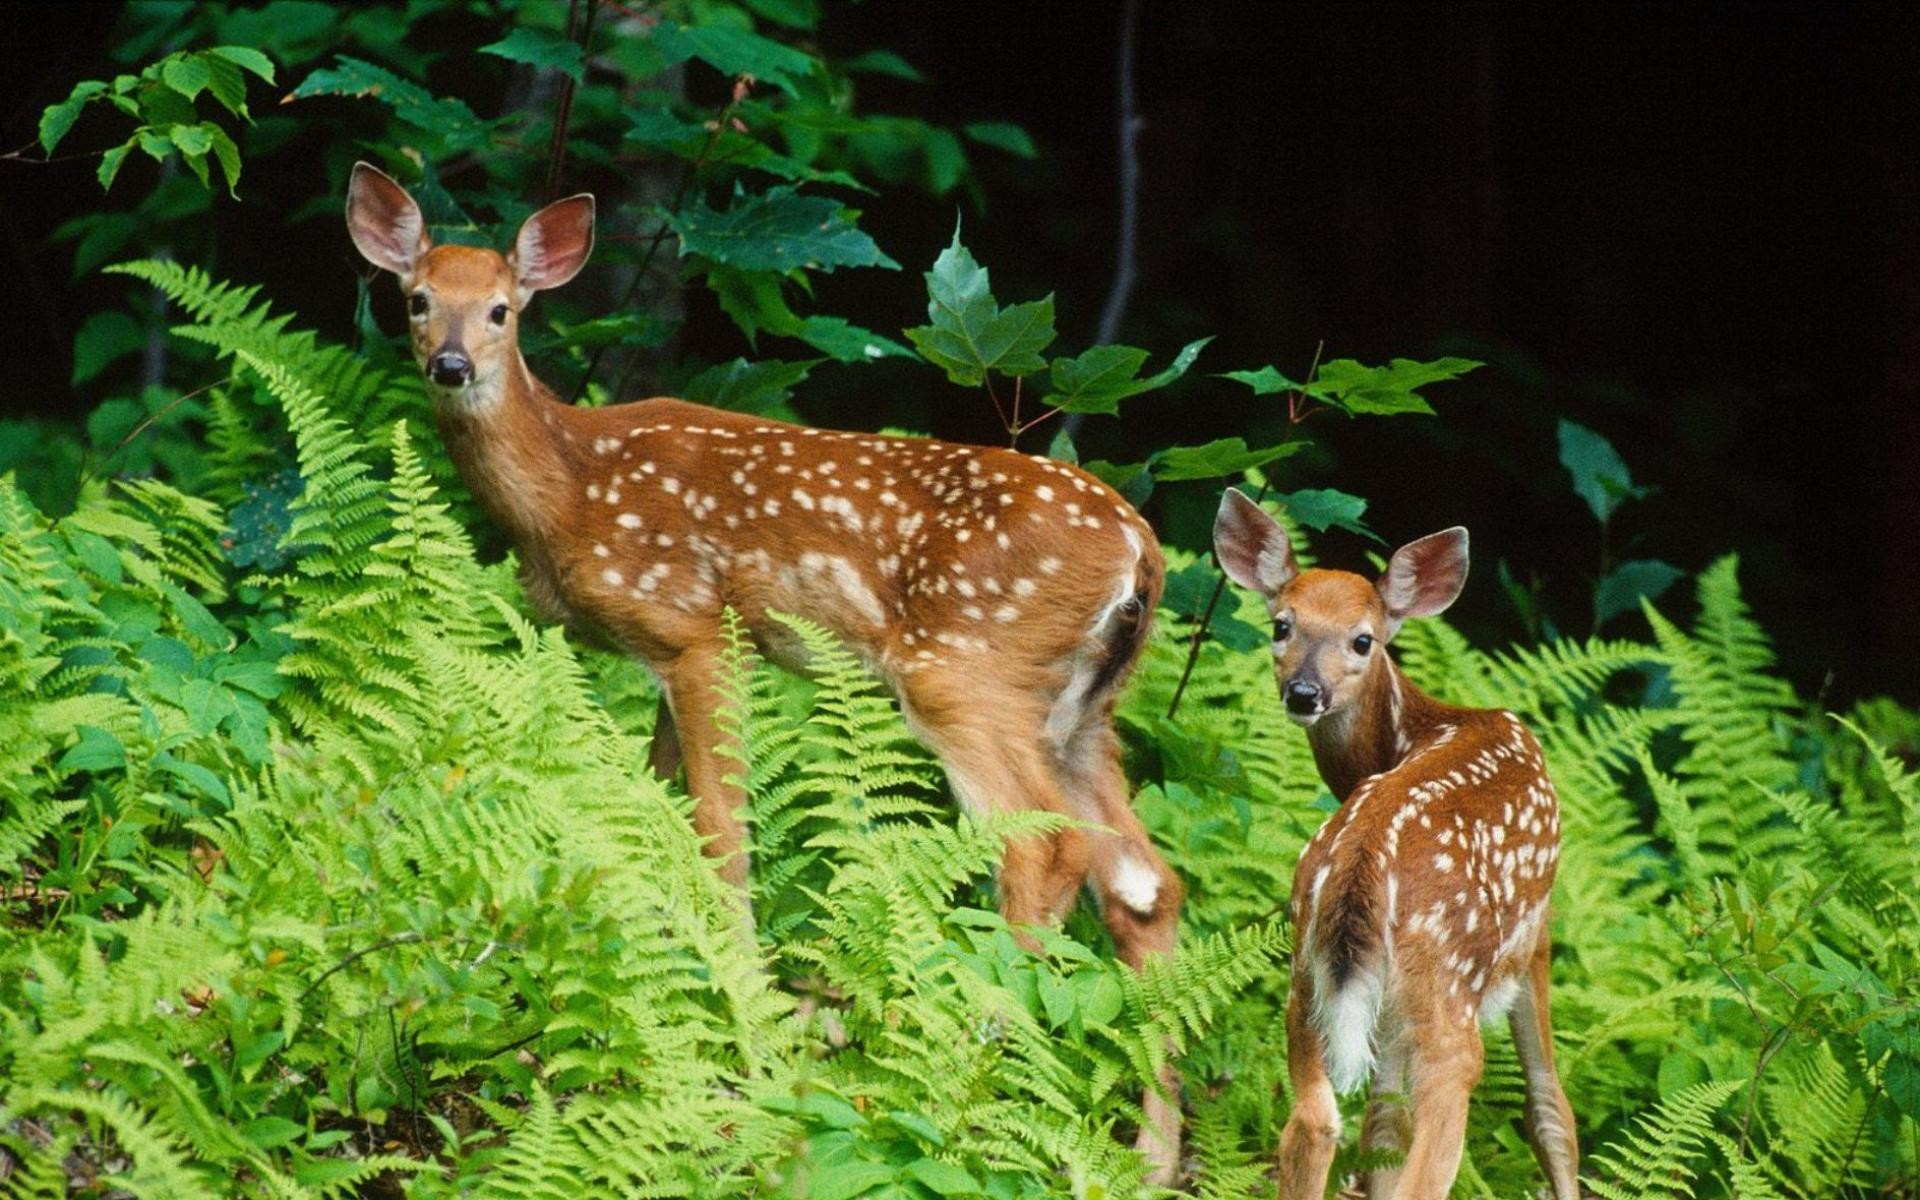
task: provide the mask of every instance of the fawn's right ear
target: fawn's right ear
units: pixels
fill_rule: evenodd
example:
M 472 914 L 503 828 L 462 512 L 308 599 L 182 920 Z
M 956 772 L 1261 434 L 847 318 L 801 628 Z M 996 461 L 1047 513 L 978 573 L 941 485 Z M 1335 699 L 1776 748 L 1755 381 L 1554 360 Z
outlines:
M 1237 583 L 1270 598 L 1298 574 L 1298 567 L 1285 531 L 1273 517 L 1235 488 L 1228 487 L 1224 495 L 1214 524 L 1213 543 L 1217 557 L 1226 574 Z
M 534 292 L 559 287 L 574 277 L 585 264 L 592 249 L 596 202 L 591 194 L 583 193 L 557 200 L 528 217 L 522 225 L 508 259 L 513 270 L 519 302 L 524 305 Z
M 1387 614 L 1386 636 L 1390 639 L 1406 619 L 1437 615 L 1449 607 L 1463 591 L 1468 571 L 1468 530 L 1458 526 L 1416 540 L 1396 550 L 1376 585 Z
M 393 179 L 364 161 L 355 164 L 350 180 L 346 213 L 348 229 L 356 247 L 372 264 L 403 277 L 410 274 L 420 258 L 431 246 L 423 215 L 412 197 Z

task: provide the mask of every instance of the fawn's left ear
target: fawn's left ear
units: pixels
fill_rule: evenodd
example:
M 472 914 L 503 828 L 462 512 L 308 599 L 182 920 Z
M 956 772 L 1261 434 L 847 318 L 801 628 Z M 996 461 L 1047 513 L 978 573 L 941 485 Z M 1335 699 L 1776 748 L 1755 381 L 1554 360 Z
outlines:
M 364 257 L 375 265 L 404 278 L 410 274 L 420 258 L 431 246 L 422 212 L 406 190 L 380 170 L 363 161 L 355 164 L 350 179 L 346 215 L 350 236 Z
M 1391 638 L 1406 619 L 1435 615 L 1447 609 L 1463 591 L 1468 571 L 1468 530 L 1458 526 L 1412 541 L 1395 552 L 1376 585 L 1388 618 L 1387 638 Z
M 1213 544 L 1221 567 L 1234 582 L 1270 598 L 1298 574 L 1298 567 L 1285 531 L 1266 511 L 1235 488 L 1229 487 L 1223 496 L 1213 529 Z
M 572 279 L 584 265 L 592 249 L 595 202 L 592 194 L 582 193 L 553 202 L 532 215 L 523 224 L 507 260 L 514 273 L 518 302 L 524 305 L 534 292 L 558 287 Z

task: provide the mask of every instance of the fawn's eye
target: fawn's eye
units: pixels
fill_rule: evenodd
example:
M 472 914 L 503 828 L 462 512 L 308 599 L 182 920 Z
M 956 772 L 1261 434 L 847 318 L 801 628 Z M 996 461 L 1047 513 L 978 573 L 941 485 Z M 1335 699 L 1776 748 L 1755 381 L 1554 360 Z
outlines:
M 427 311 L 429 304 L 427 296 L 423 293 L 416 292 L 409 296 L 409 311 L 412 316 L 423 316 Z
M 1278 642 L 1283 641 L 1289 637 L 1292 631 L 1292 622 L 1287 618 L 1282 617 L 1274 619 L 1273 628 L 1273 641 Z
M 1354 638 L 1351 644 L 1353 652 L 1361 656 L 1366 656 L 1372 647 L 1374 640 L 1371 635 L 1363 633 Z
M 497 326 L 505 326 L 509 310 L 507 304 L 497 304 L 491 311 L 489 315 L 491 322 Z

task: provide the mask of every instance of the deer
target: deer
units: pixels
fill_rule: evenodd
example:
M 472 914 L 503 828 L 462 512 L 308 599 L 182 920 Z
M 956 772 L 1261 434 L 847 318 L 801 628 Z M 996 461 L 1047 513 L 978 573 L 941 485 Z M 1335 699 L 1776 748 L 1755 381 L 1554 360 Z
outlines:
M 536 293 L 568 283 L 592 251 L 595 202 L 589 193 L 557 199 L 524 220 L 509 252 L 432 242 L 420 207 L 396 181 L 364 161 L 351 174 L 345 215 L 353 244 L 373 266 L 397 276 L 407 301 L 412 352 L 424 374 L 436 427 L 468 490 L 516 548 L 521 586 L 535 612 L 638 657 L 662 689 L 648 765 L 664 780 L 683 772 L 705 851 L 745 903 L 749 866 L 741 784 L 727 772 L 737 746 L 718 724 L 729 644 L 724 612 L 737 614 L 758 652 L 780 666 L 805 671 L 805 647 L 776 614 L 796 615 L 827 629 L 896 694 L 909 730 L 937 756 L 963 809 L 981 815 L 1040 810 L 1070 819 L 1058 832 L 1008 840 L 997 875 L 1001 910 L 1016 930 L 1058 924 L 1089 880 L 1119 957 L 1133 968 L 1174 949 L 1183 888 L 1132 809 L 1112 716 L 1118 694 L 1144 647 L 1165 576 L 1162 552 L 1148 523 L 1112 489 L 1075 466 L 1006 449 L 812 428 L 660 397 L 594 408 L 566 404 L 531 372 L 517 344 L 518 320 Z M 1179 1165 L 1180 1115 L 1170 1068 L 1145 1096 L 1138 1144 L 1156 1181 L 1171 1181 Z
M 1469 1098 L 1485 1064 L 1480 1025 L 1506 1016 L 1525 1074 L 1525 1130 L 1556 1200 L 1577 1200 L 1578 1153 L 1573 1115 L 1555 1068 L 1550 1017 L 1548 904 L 1560 850 L 1558 802 L 1537 740 L 1513 712 L 1444 705 L 1411 683 L 1385 649 L 1405 621 L 1445 611 L 1463 591 L 1468 567 L 1467 529 L 1449 528 L 1398 548 L 1377 580 L 1340 570 L 1300 569 L 1283 527 L 1253 500 L 1228 488 L 1216 516 L 1212 542 L 1226 576 L 1263 598 L 1271 616 L 1276 683 L 1288 718 L 1304 729 L 1319 773 L 1340 804 L 1308 842 L 1296 866 L 1288 905 L 1296 947 L 1286 1017 L 1288 1072 L 1295 1099 L 1277 1151 L 1278 1194 L 1287 1200 L 1321 1200 L 1342 1130 L 1336 1097 L 1373 1082 L 1361 1136 L 1364 1149 L 1399 1153 L 1400 1166 L 1370 1171 L 1365 1190 L 1376 1200 L 1444 1200 L 1460 1166 Z

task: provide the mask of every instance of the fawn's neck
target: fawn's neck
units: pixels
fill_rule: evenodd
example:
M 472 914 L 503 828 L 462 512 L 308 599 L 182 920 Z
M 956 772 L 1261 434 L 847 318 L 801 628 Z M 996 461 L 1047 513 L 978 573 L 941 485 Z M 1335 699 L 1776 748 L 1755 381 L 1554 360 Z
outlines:
M 1393 768 L 1429 739 L 1451 709 L 1417 689 L 1383 652 L 1378 665 L 1369 673 L 1361 692 L 1344 708 L 1325 717 L 1308 728 L 1307 735 L 1320 774 L 1334 797 L 1343 801 L 1364 778 Z
M 569 511 L 578 490 L 573 483 L 576 471 L 563 417 L 568 410 L 528 369 L 517 353 L 499 373 L 459 401 L 435 402 L 435 421 L 463 481 L 492 519 L 508 534 L 524 561 L 540 556 Z

